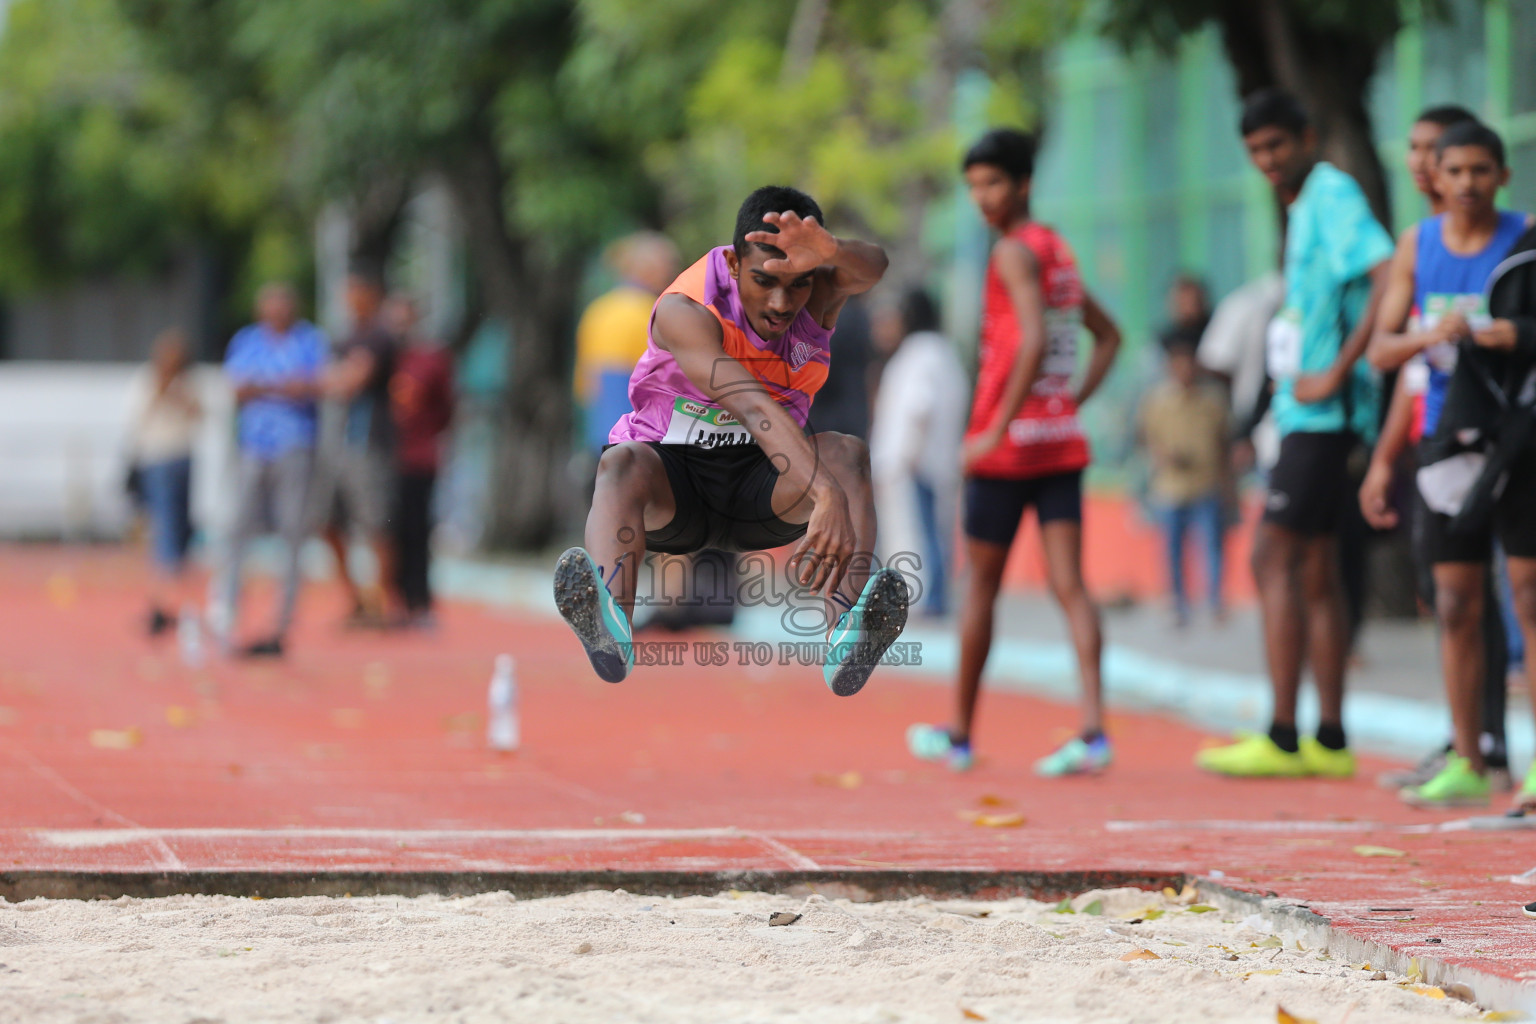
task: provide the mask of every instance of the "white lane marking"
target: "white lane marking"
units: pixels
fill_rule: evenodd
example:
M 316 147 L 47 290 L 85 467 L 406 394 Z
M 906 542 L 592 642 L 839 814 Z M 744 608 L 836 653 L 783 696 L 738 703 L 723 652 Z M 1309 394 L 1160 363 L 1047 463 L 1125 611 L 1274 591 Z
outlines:
M 49 783 L 72 799 L 103 817 L 127 825 L 126 829 L 108 831 L 141 833 L 137 842 L 149 842 L 154 867 L 161 870 L 182 870 L 186 867 L 163 838 L 147 834 L 152 830 L 145 829 L 136 822 L 102 804 L 67 781 L 55 770 L 23 747 L 7 743 L 6 748 L 15 759 L 20 761 L 36 775 Z
M 546 842 L 644 840 L 664 841 L 756 838 L 753 834 L 730 828 L 672 829 L 549 829 L 505 830 L 437 829 L 413 830 L 353 828 L 170 828 L 156 829 L 136 827 L 121 829 L 39 829 L 26 831 L 55 846 L 70 848 L 108 847 L 152 840 L 276 840 L 315 839 L 374 840 L 393 843 L 431 842 L 505 842 L 509 841 Z
M 773 837 L 754 831 L 743 834 L 757 840 L 784 859 L 790 867 L 800 870 L 819 870 L 821 866 L 814 860 Z

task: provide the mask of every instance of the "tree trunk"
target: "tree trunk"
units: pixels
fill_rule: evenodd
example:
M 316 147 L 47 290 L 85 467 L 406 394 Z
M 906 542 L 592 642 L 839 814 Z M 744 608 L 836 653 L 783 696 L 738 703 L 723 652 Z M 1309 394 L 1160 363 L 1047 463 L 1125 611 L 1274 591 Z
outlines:
M 564 512 L 570 507 L 564 470 L 571 425 L 571 403 L 566 343 L 578 276 L 574 259 L 564 259 L 555 267 L 542 267 L 530 241 L 514 230 L 506 217 L 504 199 L 508 178 L 488 133 L 480 135 L 444 171 L 464 219 L 484 309 L 507 327 L 511 334 L 510 387 L 498 434 L 487 535 L 492 546 L 527 550 L 545 546 L 556 536 Z
M 1320 155 L 1356 178 L 1380 221 L 1391 224 L 1387 178 L 1372 140 L 1372 124 L 1365 100 L 1382 48 L 1396 31 L 1396 24 L 1385 24 L 1367 33 L 1350 33 L 1314 28 L 1298 15 L 1294 0 L 1226 0 L 1217 15 L 1227 56 L 1234 71 L 1239 98 L 1264 87 L 1279 87 L 1296 95 L 1311 114 L 1318 136 Z

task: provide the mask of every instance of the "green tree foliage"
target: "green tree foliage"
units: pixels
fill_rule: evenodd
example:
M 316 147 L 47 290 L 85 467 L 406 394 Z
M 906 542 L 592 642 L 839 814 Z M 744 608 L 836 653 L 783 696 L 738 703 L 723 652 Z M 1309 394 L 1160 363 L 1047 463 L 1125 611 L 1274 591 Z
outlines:
M 275 123 L 248 107 L 211 103 L 189 80 L 165 70 L 155 52 L 112 0 L 21 0 L 11 6 L 0 42 L 0 292 L 19 293 L 95 274 L 156 271 L 172 254 L 195 246 L 227 259 L 237 275 L 253 259 L 267 262 L 266 271 L 292 271 L 302 267 L 305 225 L 281 199 L 282 164 Z
M 599 243 L 638 224 L 669 229 L 690 253 L 721 241 L 746 190 L 770 180 L 795 184 L 817 193 L 838 227 L 880 237 L 899 253 L 918 253 L 925 207 L 953 184 L 952 92 L 964 68 L 987 67 L 1025 119 L 1039 106 L 1039 51 L 1077 7 L 1048 0 L 805 0 L 774 4 L 625 0 L 17 0 L 0 43 L 0 288 L 18 289 L 83 273 L 154 264 L 184 241 L 217 242 L 249 287 L 258 273 L 289 269 L 322 202 L 347 202 L 358 224 L 358 257 L 385 260 L 404 199 L 425 174 L 446 181 L 462 214 L 480 309 L 509 326 L 513 345 L 495 530 L 501 543 L 540 545 L 556 530 L 569 417 L 568 368 L 580 270 Z

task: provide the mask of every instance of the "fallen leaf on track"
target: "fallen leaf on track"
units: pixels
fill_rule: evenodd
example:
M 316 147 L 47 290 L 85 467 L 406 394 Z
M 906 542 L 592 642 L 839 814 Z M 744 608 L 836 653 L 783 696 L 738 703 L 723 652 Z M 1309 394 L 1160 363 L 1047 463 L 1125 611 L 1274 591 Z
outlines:
M 1446 999 L 1446 994 L 1444 990 L 1438 987 L 1432 986 L 1411 984 L 1404 986 L 1407 990 L 1432 999 L 1441 1000 Z
M 1145 960 L 1156 960 L 1163 959 L 1159 955 L 1149 949 L 1132 950 L 1122 955 L 1119 959 L 1127 962 Z
M 195 716 L 192 711 L 182 706 L 173 705 L 166 708 L 165 715 L 167 723 L 174 728 L 188 728 L 195 722 Z
M 1406 857 L 1405 851 L 1387 847 L 1366 844 L 1353 847 L 1355 853 L 1363 857 Z
M 1190 913 L 1202 914 L 1216 911 L 1217 907 L 1203 904 L 1194 904 L 1187 908 Z
M 138 727 L 131 727 L 125 730 L 114 730 L 102 729 L 92 730 L 89 736 L 90 745 L 100 749 L 119 750 L 128 750 L 140 745 L 142 741 L 142 733 Z
M 1023 826 L 1027 820 L 1023 814 L 1017 812 L 997 814 L 980 813 L 966 810 L 958 812 L 961 818 L 977 826 L 993 828 L 1006 828 Z
M 856 771 L 848 771 L 840 774 L 830 773 L 817 773 L 813 776 L 813 780 L 816 784 L 835 788 L 852 789 L 859 788 L 863 782 L 861 774 Z
M 961 1006 L 962 1017 L 967 1020 L 986 1020 L 987 1018 L 981 1014 Z
M 984 794 L 978 798 L 977 803 L 982 806 L 989 807 L 1006 807 L 1012 805 L 1012 801 L 1000 796 L 992 794 Z

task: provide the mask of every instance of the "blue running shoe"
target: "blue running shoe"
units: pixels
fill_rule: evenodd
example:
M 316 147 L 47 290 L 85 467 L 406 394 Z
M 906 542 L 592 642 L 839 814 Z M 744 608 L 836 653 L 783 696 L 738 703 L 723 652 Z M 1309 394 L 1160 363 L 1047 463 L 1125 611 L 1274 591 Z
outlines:
M 901 573 L 893 569 L 881 569 L 870 576 L 859 598 L 850 609 L 840 616 L 830 636 L 827 657 L 824 667 L 824 680 L 836 696 L 851 696 L 861 689 L 885 652 L 901 633 L 907 619 L 908 587 Z
M 1091 740 L 1085 740 L 1081 737 L 1074 737 L 1052 753 L 1036 762 L 1034 767 L 1035 775 L 1048 778 L 1082 774 L 1095 774 L 1107 767 L 1112 759 L 1112 749 L 1106 736 L 1100 735 Z
M 616 684 L 626 678 L 634 663 L 632 634 L 629 622 L 603 580 L 602 573 L 588 553 L 582 547 L 572 547 L 562 554 L 555 569 L 554 589 L 557 608 L 582 643 L 598 677 Z
M 906 735 L 909 752 L 920 760 L 933 761 L 945 761 L 950 769 L 958 772 L 970 770 L 975 763 L 969 744 L 959 745 L 954 743 L 948 729 L 920 723 L 909 727 Z

